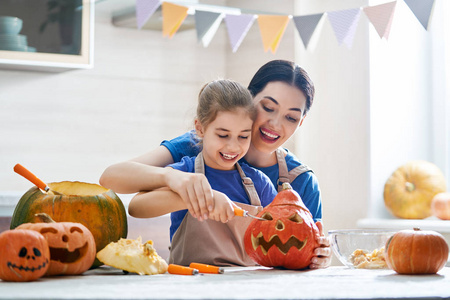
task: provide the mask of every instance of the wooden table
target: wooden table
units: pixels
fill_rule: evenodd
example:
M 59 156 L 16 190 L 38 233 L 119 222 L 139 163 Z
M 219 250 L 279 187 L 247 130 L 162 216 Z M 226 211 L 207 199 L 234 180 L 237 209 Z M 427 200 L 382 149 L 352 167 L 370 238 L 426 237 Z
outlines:
M 319 270 L 297 271 L 262 268 L 226 268 L 224 274 L 213 275 L 209 274 L 189 276 L 165 274 L 149 276 L 141 276 L 133 274 L 125 275 L 122 271 L 107 267 L 102 267 L 98 269 L 88 271 L 79 276 L 63 276 L 42 278 L 38 281 L 25 283 L 13 283 L 0 281 L 0 299 L 213 299 L 375 299 L 388 298 L 405 299 L 434 298 L 432 299 L 450 298 L 450 268 L 446 267 L 435 275 L 399 275 L 390 270 L 356 270 L 345 267 L 333 267 Z

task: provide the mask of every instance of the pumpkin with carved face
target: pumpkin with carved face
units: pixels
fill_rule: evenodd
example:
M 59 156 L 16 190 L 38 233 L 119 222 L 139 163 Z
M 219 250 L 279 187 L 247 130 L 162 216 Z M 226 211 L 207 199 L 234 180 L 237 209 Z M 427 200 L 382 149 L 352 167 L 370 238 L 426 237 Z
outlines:
M 249 225 L 245 233 L 244 240 L 245 249 L 248 255 L 258 264 L 269 267 L 281 267 L 289 269 L 302 269 L 308 267 L 313 256 L 313 251 L 318 246 L 317 239 L 320 235 L 318 227 L 314 222 L 311 214 L 302 201 L 298 194 L 288 183 L 284 183 L 282 191 L 274 198 L 273 202 L 263 209 L 257 216 L 267 220 L 268 221 L 253 220 Z
M 46 223 L 26 223 L 17 227 L 17 229 L 29 229 L 34 230 L 42 234 L 48 242 L 50 253 L 50 264 L 46 275 L 74 275 L 82 273 L 89 269 L 95 260 L 96 250 L 96 246 L 94 238 L 89 229 L 80 223 L 66 222 L 54 222 L 47 214 L 37 214 L 36 216 Z
M 36 231 L 22 229 L 20 230 L 9 230 L 5 231 L 0 234 L 0 279 L 7 281 L 12 281 L 21 282 L 37 280 L 45 274 L 49 266 L 50 254 L 48 244 L 45 238 Z

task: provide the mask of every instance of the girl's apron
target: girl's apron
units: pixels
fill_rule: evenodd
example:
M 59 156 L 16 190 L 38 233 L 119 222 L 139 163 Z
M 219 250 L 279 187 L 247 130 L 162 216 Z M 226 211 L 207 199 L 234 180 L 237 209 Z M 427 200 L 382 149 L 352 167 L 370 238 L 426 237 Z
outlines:
M 311 169 L 305 165 L 300 165 L 288 172 L 288 170 L 285 158 L 284 151 L 280 148 L 279 147 L 276 151 L 277 159 L 279 167 L 279 177 L 277 181 L 277 186 L 278 192 L 282 191 L 282 184 L 286 182 L 290 183 L 295 180 L 298 176 L 306 172 L 311 171 L 313 170 Z
M 170 251 L 169 263 L 184 265 L 188 265 L 192 262 L 196 262 L 221 266 L 254 266 L 257 264 L 252 261 L 245 251 L 244 244 L 244 235 L 248 226 L 253 219 L 246 217 L 236 217 L 226 223 L 212 220 L 206 220 L 201 222 L 194 218 L 187 212 L 181 224 L 173 236 Z M 252 205 L 236 202 L 233 203 L 254 215 L 258 214 L 263 209 L 258 195 L 251 179 L 246 177 L 239 164 L 235 163 L 236 167 L 240 174 L 243 184 Z M 195 161 L 195 173 L 204 173 L 204 161 L 201 151 Z

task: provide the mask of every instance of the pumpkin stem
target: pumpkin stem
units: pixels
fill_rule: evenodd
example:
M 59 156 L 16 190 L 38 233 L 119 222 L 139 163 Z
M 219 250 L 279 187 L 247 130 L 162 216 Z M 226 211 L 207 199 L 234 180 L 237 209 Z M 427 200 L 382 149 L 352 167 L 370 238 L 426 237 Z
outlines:
M 292 186 L 288 183 L 286 182 L 282 184 L 282 190 L 285 190 L 292 189 Z
M 417 228 L 413 228 L 414 231 L 420 231 L 422 229 L 415 227 Z
M 48 214 L 44 213 L 38 213 L 34 215 L 36 216 L 35 217 L 39 218 L 41 222 L 46 223 L 56 223 Z
M 414 191 L 415 190 L 415 186 L 414 184 L 410 182 L 406 182 L 405 185 L 407 191 L 410 192 Z

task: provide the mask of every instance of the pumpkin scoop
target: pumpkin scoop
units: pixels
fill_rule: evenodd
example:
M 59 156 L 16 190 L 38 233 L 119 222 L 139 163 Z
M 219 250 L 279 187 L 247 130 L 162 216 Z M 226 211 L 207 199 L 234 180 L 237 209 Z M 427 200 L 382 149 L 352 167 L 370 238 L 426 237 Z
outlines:
M 55 195 L 64 195 L 61 193 L 50 189 L 49 186 L 27 169 L 21 165 L 17 163 L 14 167 L 14 171 L 28 180 L 34 184 L 39 188 L 47 193 L 51 193 Z

